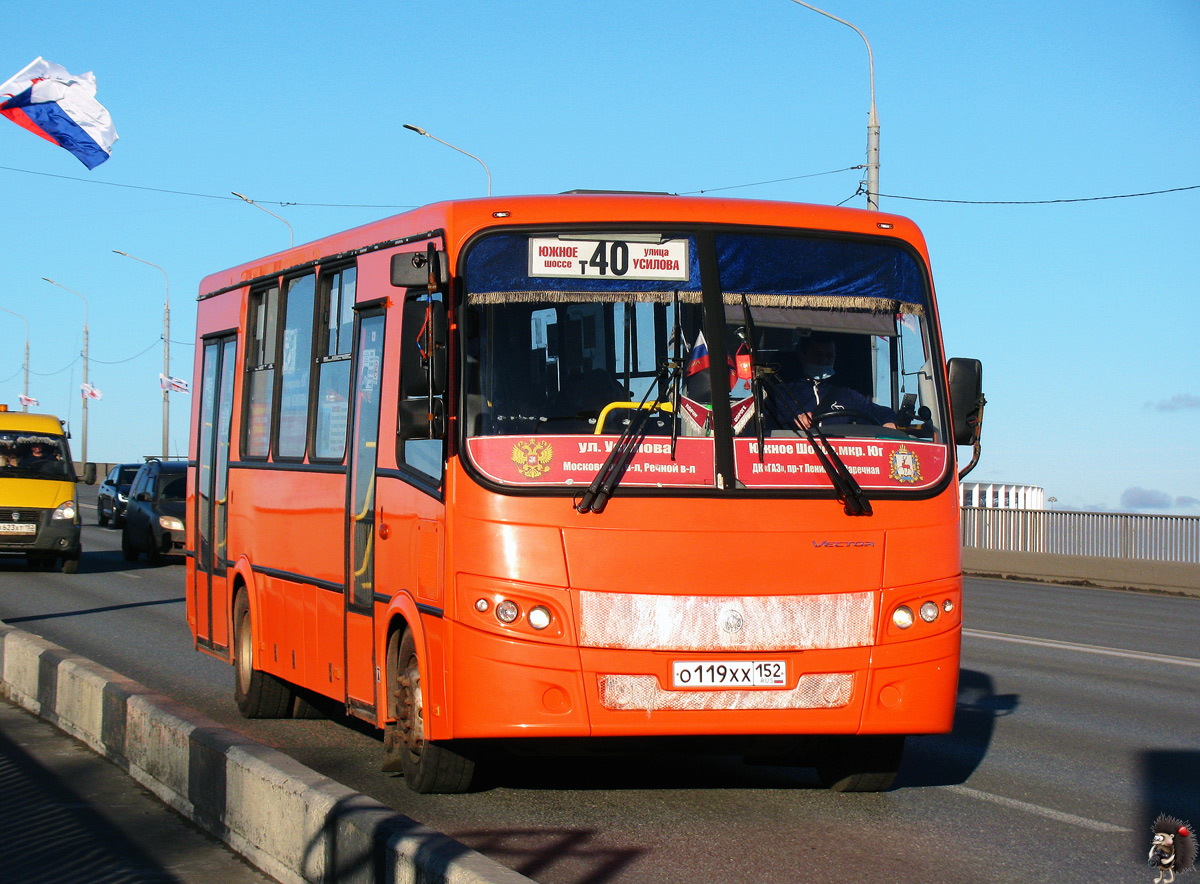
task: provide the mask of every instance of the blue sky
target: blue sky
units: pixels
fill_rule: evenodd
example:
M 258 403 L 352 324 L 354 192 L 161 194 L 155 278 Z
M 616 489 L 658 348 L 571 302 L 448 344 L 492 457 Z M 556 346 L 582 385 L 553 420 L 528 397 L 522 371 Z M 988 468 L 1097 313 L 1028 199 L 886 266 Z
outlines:
M 487 178 L 475 161 L 401 127 L 411 122 L 485 160 L 498 195 L 594 188 L 649 190 L 863 206 L 856 166 L 864 162 L 869 88 L 866 48 L 854 31 L 787 0 L 590 2 L 316 3 L 305 1 L 181 5 L 116 1 L 85 16 L 61 4 L 7 19 L 0 49 L 0 81 L 40 55 L 75 72 L 93 70 L 120 136 L 111 160 L 90 172 L 69 154 L 0 119 L 0 174 L 6 259 L 0 266 L 0 305 L 29 317 L 33 393 L 45 409 L 73 419 L 78 456 L 83 304 L 41 279 L 47 276 L 86 296 L 90 310 L 90 379 L 105 395 L 89 407 L 89 460 L 117 461 L 161 451 L 162 274 L 111 252 L 116 248 L 163 266 L 169 275 L 173 374 L 190 379 L 196 296 L 203 275 L 287 246 L 284 224 L 229 195 L 239 190 L 289 220 L 298 243 L 431 201 L 485 195 Z M 987 400 L 983 458 L 972 479 L 1038 483 L 1062 506 L 1200 514 L 1200 325 L 1197 319 L 1200 189 L 1139 198 L 1041 205 L 975 205 L 898 199 L 1032 201 L 1130 194 L 1200 185 L 1200 5 L 1193 1 L 1087 2 L 825 0 L 824 9 L 856 24 L 872 43 L 881 133 L 881 208 L 914 218 L 929 241 L 948 354 L 983 359 Z M 20 388 L 24 324 L 0 312 L 0 401 L 15 407 Z M 171 449 L 185 453 L 189 397 L 175 395 L 172 408 Z

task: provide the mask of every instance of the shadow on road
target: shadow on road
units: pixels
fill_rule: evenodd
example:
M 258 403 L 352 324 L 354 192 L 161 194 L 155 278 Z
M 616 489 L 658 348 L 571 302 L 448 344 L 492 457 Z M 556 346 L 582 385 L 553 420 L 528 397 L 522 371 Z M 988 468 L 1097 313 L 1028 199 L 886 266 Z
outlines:
M 0 807 L 0 865 L 3 881 L 43 884 L 71 881 L 93 884 L 123 884 L 136 881 L 169 884 L 180 880 L 135 845 L 57 777 L 0 732 Z
M 987 754 L 998 718 L 1013 714 L 1019 705 L 1019 696 L 1015 694 L 996 694 L 992 677 L 986 673 L 965 669 L 960 672 L 957 704 L 953 730 L 951 734 L 911 737 L 907 742 L 903 766 L 897 781 L 897 787 L 958 785 L 967 781 Z

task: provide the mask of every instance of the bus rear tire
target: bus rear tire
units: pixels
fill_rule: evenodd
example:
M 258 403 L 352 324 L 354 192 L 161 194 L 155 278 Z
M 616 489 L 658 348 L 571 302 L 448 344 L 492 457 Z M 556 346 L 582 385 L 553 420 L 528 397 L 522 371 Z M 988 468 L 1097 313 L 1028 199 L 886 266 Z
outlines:
M 242 591 L 237 596 L 234 607 L 234 692 L 235 702 L 242 716 L 249 719 L 262 718 L 290 718 L 292 707 L 292 692 L 285 682 L 254 667 L 254 655 L 252 621 L 246 592 Z
M 393 632 L 389 638 L 387 660 L 390 677 L 389 716 L 396 722 L 385 726 L 383 771 L 402 772 L 408 788 L 420 794 L 440 793 L 451 794 L 468 791 L 475 773 L 475 761 L 446 744 L 424 740 L 424 730 L 420 673 L 415 643 L 411 630 Z
M 881 792 L 891 788 L 899 771 L 905 740 L 903 735 L 831 736 L 822 740 L 818 752 L 816 771 L 823 786 L 835 792 Z

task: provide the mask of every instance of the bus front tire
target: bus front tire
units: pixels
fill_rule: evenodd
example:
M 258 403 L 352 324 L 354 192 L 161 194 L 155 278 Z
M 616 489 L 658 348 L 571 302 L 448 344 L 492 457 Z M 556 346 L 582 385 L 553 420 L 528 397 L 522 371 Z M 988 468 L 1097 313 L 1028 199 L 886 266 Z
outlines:
M 905 740 L 904 735 L 865 735 L 861 736 L 830 736 L 821 741 L 815 768 L 822 785 L 835 792 L 882 792 L 891 788 L 899 771 Z
M 409 788 L 420 794 L 440 793 L 445 794 L 461 793 L 469 790 L 475 771 L 475 762 L 446 743 L 435 743 L 424 738 L 421 681 L 415 642 L 411 630 L 404 630 L 403 635 L 398 631 L 389 636 L 387 661 L 390 675 L 389 714 L 396 721 L 385 726 L 383 771 L 402 773 Z
M 254 658 L 252 621 L 246 592 L 240 592 L 236 598 L 234 610 L 234 696 L 237 707 L 242 716 L 249 719 L 262 718 L 288 718 L 291 714 L 293 697 L 291 691 L 283 680 L 254 668 Z

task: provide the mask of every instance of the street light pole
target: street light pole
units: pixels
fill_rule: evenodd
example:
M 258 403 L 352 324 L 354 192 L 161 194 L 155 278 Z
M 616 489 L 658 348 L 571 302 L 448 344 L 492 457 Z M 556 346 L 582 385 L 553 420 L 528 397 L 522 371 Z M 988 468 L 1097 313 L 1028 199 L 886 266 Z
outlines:
M 83 385 L 88 386 L 88 344 L 89 334 L 88 313 L 89 309 L 87 299 L 79 293 L 43 276 L 44 280 L 78 297 L 84 302 L 85 310 L 85 320 L 83 332 Z M 87 457 L 88 425 L 88 402 L 89 396 L 85 394 L 82 398 L 82 435 L 83 439 L 81 455 L 81 460 L 86 471 Z
M 874 78 L 873 55 L 870 44 L 865 35 L 859 28 L 847 21 L 822 10 L 803 0 L 792 0 L 798 4 L 851 28 L 862 38 L 867 47 L 870 70 L 870 105 L 868 121 L 867 160 L 866 166 L 867 176 L 867 209 L 878 210 L 879 182 L 879 125 L 876 111 Z
M 420 135 L 430 138 L 440 143 L 473 159 L 483 167 L 487 175 L 488 185 L 488 196 L 491 197 L 492 185 L 492 181 L 490 171 L 485 163 L 478 157 L 437 137 L 432 135 L 422 128 L 408 124 L 403 124 L 403 127 L 415 132 Z
M 168 386 L 162 390 L 163 403 L 162 458 L 169 458 L 169 380 L 171 376 L 169 364 L 169 339 L 170 317 L 169 294 L 169 279 L 165 269 L 158 265 L 120 250 L 113 250 L 114 253 L 127 257 L 139 262 L 156 268 L 163 274 L 166 291 L 164 304 L 163 335 L 163 374 L 168 380 Z
M 264 207 L 248 197 L 238 192 L 230 191 L 233 195 L 271 215 L 284 223 L 289 228 L 289 248 L 294 245 L 294 235 L 292 227 L 284 218 Z
M 26 327 L 26 332 L 23 369 L 24 371 L 23 398 L 28 401 L 29 395 L 29 353 L 30 349 L 29 336 L 29 324 L 27 318 L 20 314 L 5 308 L 0 307 L 0 309 L 23 320 Z M 22 412 L 28 412 L 28 405 L 22 402 Z

